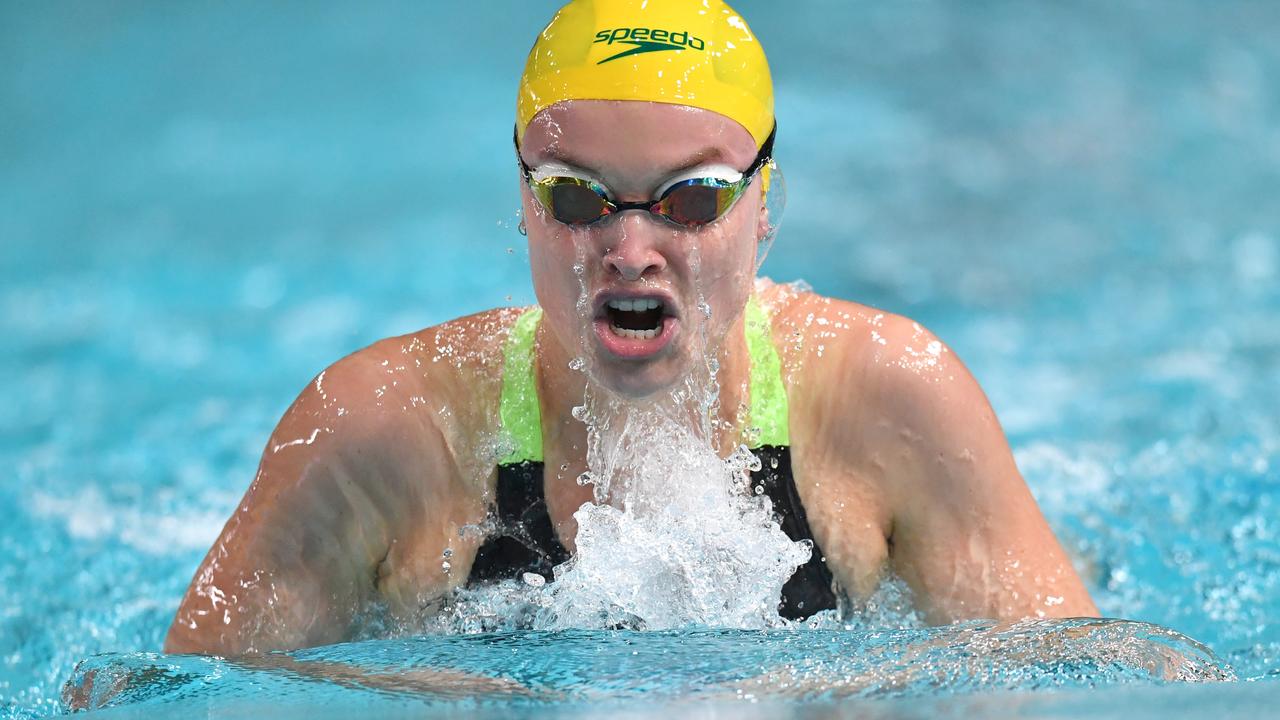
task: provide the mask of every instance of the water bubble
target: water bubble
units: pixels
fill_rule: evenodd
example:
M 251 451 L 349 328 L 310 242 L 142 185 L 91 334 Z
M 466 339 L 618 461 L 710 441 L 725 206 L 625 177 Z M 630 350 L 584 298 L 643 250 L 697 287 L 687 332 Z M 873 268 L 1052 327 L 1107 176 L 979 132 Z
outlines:
M 576 479 L 577 484 L 581 486 L 585 486 L 589 484 L 594 484 L 595 478 L 589 470 L 580 474 Z
M 446 574 L 451 572 L 452 566 L 449 561 L 443 561 L 441 564 L 441 568 Z
M 581 422 L 588 422 L 589 414 L 585 405 L 580 405 L 578 406 L 574 406 L 571 410 L 571 414 L 573 418 Z
M 585 368 L 586 364 L 585 360 L 581 357 L 573 357 L 568 364 L 569 369 L 580 372 Z
M 542 587 L 546 584 L 546 579 L 543 575 L 531 572 L 525 572 L 522 576 L 523 582 L 528 586 L 537 588 Z
M 443 557 L 447 559 L 453 557 L 453 549 L 450 547 L 446 547 L 442 553 Z

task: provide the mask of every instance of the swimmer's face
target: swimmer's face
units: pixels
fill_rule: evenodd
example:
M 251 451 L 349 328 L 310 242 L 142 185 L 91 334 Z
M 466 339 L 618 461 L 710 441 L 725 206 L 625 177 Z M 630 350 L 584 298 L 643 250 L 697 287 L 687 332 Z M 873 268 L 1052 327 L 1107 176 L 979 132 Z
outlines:
M 521 181 L 523 209 L 528 234 L 534 288 L 549 330 L 570 355 L 587 359 L 593 380 L 626 397 L 641 398 L 673 385 L 710 351 L 718 349 L 746 303 L 754 276 L 757 242 L 766 228 L 758 176 L 729 212 L 710 224 L 693 228 L 679 226 L 643 211 L 625 211 L 590 225 L 570 226 L 556 220 Z M 534 117 L 521 143 L 521 156 L 535 172 L 588 178 L 607 188 L 613 202 L 653 200 L 673 180 L 747 170 L 759 151 L 751 135 L 735 121 L 708 110 L 656 103 L 628 101 L 568 101 L 549 107 Z M 701 301 L 710 311 L 709 317 L 697 307 Z

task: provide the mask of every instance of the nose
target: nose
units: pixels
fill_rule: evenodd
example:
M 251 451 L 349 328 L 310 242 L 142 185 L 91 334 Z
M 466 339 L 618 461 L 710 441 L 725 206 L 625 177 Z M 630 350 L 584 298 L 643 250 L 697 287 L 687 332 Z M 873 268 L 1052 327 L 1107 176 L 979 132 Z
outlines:
M 615 233 L 611 233 L 611 243 L 604 253 L 603 261 L 605 269 L 610 272 L 615 272 L 627 281 L 636 281 L 646 276 L 661 273 L 667 266 L 666 258 L 659 249 L 659 229 L 641 212 L 628 212 L 619 215 L 615 221 Z

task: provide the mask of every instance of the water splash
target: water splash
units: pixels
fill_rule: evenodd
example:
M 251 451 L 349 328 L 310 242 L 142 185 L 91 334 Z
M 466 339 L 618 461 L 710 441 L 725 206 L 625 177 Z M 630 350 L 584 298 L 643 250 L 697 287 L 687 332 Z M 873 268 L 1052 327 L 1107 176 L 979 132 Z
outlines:
M 765 627 L 780 624 L 776 608 L 783 584 L 809 557 L 810 545 L 791 541 L 774 520 L 769 499 L 748 493 L 749 471 L 758 468 L 758 461 L 744 446 L 720 459 L 699 433 L 668 406 L 633 407 L 614 399 L 592 414 L 588 460 L 597 503 L 582 506 L 574 516 L 578 523 L 577 552 L 569 562 L 556 569 L 554 581 L 547 586 L 547 605 L 536 626 L 546 628 L 593 627 L 670 628 L 694 625 L 722 627 Z

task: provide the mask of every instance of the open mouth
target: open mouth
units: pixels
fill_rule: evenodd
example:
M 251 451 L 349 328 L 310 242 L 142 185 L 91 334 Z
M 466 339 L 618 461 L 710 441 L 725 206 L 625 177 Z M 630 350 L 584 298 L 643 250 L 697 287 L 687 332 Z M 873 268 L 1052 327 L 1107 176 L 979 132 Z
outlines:
M 662 332 L 665 309 L 663 301 L 652 298 L 637 298 L 633 299 L 616 299 L 608 301 L 604 307 L 610 332 L 619 337 L 630 339 L 647 340 L 655 338 Z

